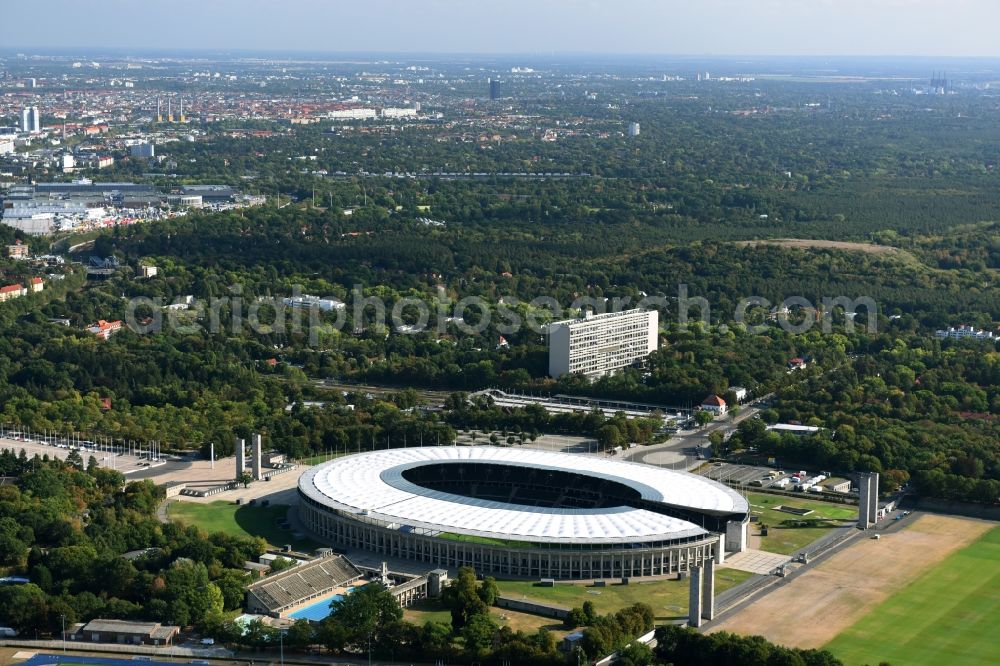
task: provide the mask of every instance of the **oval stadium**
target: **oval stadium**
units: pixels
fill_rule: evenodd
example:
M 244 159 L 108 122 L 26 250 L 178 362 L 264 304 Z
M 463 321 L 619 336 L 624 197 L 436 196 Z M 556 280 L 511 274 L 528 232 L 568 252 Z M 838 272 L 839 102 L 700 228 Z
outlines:
M 722 562 L 726 552 L 745 550 L 750 506 L 739 493 L 721 484 L 693 474 L 597 457 L 515 448 L 474 446 L 395 449 L 347 456 L 313 467 L 299 478 L 300 519 L 311 532 L 338 548 L 427 563 L 440 568 L 474 567 L 480 572 L 509 577 L 573 580 L 670 575 L 712 559 Z

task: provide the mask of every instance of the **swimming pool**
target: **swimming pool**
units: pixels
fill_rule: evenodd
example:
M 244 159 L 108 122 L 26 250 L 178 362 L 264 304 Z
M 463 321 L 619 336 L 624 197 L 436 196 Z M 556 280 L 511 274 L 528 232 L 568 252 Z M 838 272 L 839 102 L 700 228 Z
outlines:
M 289 617 L 295 619 L 305 619 L 315 621 L 320 621 L 327 617 L 330 613 L 330 603 L 336 600 L 338 601 L 343 599 L 343 594 L 335 594 L 319 600 L 290 614 Z M 348 588 L 346 593 L 350 593 L 354 588 Z

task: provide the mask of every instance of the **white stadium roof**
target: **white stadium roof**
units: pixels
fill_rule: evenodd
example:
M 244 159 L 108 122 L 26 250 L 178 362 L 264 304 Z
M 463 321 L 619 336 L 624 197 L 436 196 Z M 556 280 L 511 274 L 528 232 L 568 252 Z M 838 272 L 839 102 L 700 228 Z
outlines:
M 717 515 L 746 513 L 749 508 L 745 498 L 726 486 L 692 474 L 645 465 L 587 456 L 526 449 L 474 447 L 430 447 L 386 450 L 347 456 L 312 468 L 300 477 L 299 490 L 320 504 L 357 516 L 361 520 L 376 520 L 398 528 L 407 527 L 508 540 L 537 542 L 620 543 L 676 539 L 703 535 L 707 530 L 689 521 L 630 506 L 588 509 L 538 507 L 488 500 L 481 500 L 420 487 L 402 477 L 404 470 L 423 465 L 453 462 L 496 464 L 579 473 L 624 484 L 634 489 L 645 499 L 696 512 L 700 511 Z

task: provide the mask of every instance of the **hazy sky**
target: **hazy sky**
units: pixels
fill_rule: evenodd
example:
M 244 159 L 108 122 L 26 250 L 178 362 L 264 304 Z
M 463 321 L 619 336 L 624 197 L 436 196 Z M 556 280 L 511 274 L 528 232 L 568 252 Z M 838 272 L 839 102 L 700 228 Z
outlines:
M 2 4 L 3 39 L 0 46 L 22 48 L 102 47 L 149 48 L 211 48 L 265 50 L 524 53 L 575 52 L 682 54 L 1000 56 L 1000 0 L 45 0 L 40 2 L 6 0 Z

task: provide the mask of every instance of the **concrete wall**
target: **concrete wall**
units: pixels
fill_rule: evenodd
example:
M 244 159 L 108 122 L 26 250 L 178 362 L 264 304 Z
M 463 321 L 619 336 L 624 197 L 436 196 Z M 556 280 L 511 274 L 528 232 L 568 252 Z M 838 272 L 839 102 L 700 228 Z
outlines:
M 544 604 L 501 596 L 497 598 L 495 605 L 500 608 L 504 608 L 512 610 L 561 619 L 565 619 L 569 614 L 570 610 L 562 607 Z
M 556 378 L 569 372 L 570 352 L 570 330 L 568 326 L 562 325 L 551 328 L 549 336 L 549 375 Z
M 939 513 L 952 514 L 996 521 L 1000 520 L 1000 505 L 987 505 L 927 498 L 907 498 L 905 505 L 908 508 Z
M 182 482 L 178 482 L 167 485 L 165 489 L 165 497 L 170 498 L 178 496 L 182 494 L 182 491 L 186 489 L 186 483 Z
M 728 552 L 742 552 L 747 549 L 749 528 L 749 518 L 742 522 L 734 521 L 728 522 L 726 527 L 725 542 L 725 550 Z

